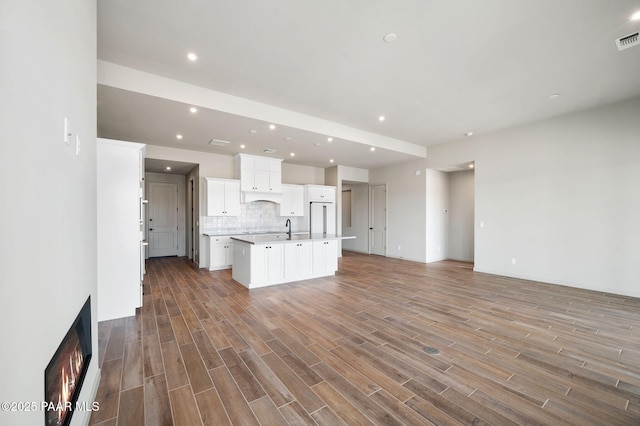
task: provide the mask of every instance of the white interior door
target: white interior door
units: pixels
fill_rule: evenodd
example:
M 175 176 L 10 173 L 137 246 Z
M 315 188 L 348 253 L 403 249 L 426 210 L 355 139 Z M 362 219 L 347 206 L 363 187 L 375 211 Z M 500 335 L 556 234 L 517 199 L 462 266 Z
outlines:
M 177 256 L 178 252 L 178 210 L 177 203 L 178 185 L 174 183 L 167 183 L 149 182 L 149 217 L 148 221 L 149 231 L 149 257 L 173 256 Z
M 386 184 L 379 185 L 370 186 L 370 226 L 369 230 L 370 234 L 369 243 L 370 245 L 369 250 L 371 254 L 386 256 Z

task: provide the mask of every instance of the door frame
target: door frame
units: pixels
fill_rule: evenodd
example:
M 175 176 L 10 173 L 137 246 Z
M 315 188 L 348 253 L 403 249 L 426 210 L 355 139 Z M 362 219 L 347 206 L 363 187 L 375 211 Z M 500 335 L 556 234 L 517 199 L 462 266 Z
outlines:
M 189 259 L 195 261 L 195 244 L 196 232 L 195 225 L 196 221 L 195 202 L 194 198 L 195 188 L 195 182 L 192 176 L 187 183 L 187 207 L 188 211 L 187 218 L 187 241 L 186 254 Z
M 388 210 L 387 183 L 381 183 L 377 184 L 369 184 L 369 230 L 368 253 L 373 255 L 372 251 L 373 237 L 372 232 L 373 214 L 374 210 L 373 205 L 373 195 L 374 187 L 384 187 L 384 253 L 382 256 L 387 256 L 387 242 L 388 238 L 387 231 L 388 216 L 387 218 Z

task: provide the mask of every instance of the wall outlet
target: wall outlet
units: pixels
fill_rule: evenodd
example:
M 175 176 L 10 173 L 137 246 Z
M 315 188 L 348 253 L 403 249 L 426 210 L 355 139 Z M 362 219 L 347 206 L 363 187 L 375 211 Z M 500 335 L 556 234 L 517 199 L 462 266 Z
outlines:
M 516 258 L 512 258 L 511 262 L 514 266 L 517 262 Z
M 484 223 L 485 222 L 481 221 L 479 223 L 480 228 L 484 228 Z
M 401 249 L 401 245 L 398 245 L 398 251 L 402 250 Z

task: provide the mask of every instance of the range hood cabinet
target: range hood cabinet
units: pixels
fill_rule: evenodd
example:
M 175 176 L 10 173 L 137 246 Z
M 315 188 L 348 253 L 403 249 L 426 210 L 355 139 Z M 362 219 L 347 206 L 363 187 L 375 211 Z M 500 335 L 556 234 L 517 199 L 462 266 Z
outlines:
M 281 166 L 282 159 L 278 159 L 244 154 L 236 154 L 236 169 L 237 177 L 240 181 L 241 191 L 241 201 L 245 203 L 256 201 L 270 201 L 276 203 L 280 203 L 282 199 Z

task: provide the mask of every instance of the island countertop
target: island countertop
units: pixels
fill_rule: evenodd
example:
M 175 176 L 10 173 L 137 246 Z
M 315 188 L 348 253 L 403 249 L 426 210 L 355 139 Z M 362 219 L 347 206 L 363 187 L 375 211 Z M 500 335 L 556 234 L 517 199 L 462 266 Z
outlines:
M 262 244 L 285 243 L 289 243 L 309 241 L 323 241 L 332 240 L 355 239 L 355 236 L 346 236 L 331 234 L 325 234 L 293 233 L 289 235 L 285 232 L 280 234 L 258 235 L 237 235 L 231 236 L 231 239 L 251 244 Z

